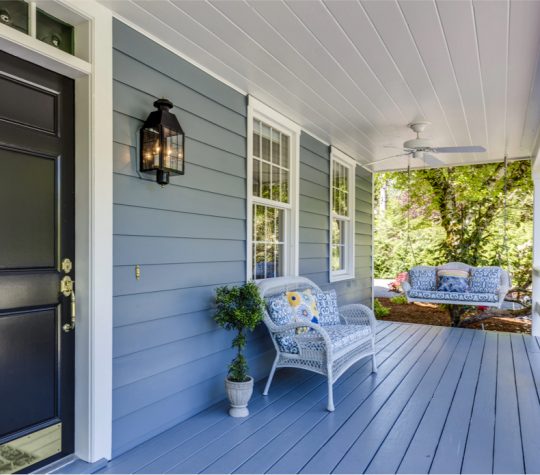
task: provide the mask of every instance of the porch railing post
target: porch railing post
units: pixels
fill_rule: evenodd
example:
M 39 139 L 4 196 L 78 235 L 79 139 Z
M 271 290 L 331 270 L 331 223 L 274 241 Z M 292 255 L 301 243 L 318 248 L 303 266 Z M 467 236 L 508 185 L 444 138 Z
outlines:
M 534 198 L 533 227 L 533 265 L 532 288 L 532 335 L 536 336 L 540 336 L 540 162 L 538 156 L 533 166 Z

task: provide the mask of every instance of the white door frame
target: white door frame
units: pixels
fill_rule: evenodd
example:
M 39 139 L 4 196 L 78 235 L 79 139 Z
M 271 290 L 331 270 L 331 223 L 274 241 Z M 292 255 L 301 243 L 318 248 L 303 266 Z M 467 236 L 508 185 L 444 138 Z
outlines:
M 74 79 L 75 83 L 75 154 L 76 266 L 75 276 L 78 310 L 75 338 L 75 455 L 88 462 L 111 458 L 112 434 L 112 195 L 112 109 L 112 13 L 94 1 L 62 0 L 37 0 L 34 4 L 75 25 L 76 57 L 63 52 L 5 25 L 0 25 L 0 48 L 9 53 Z

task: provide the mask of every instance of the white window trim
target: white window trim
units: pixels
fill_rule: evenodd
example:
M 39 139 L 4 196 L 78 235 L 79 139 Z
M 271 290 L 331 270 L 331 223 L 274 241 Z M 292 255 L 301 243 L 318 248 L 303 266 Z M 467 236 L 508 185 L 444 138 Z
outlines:
M 291 153 L 290 160 L 290 200 L 289 204 L 280 205 L 273 201 L 257 198 L 256 202 L 262 204 L 266 203 L 271 206 L 289 210 L 289 219 L 285 226 L 286 243 L 285 252 L 285 263 L 284 276 L 298 276 L 299 270 L 299 173 L 300 151 L 300 137 L 301 129 L 299 125 L 294 122 L 252 96 L 248 96 L 247 125 L 247 173 L 246 226 L 247 230 L 246 249 L 246 280 L 251 280 L 253 265 L 252 239 L 253 199 L 252 193 L 253 187 L 253 162 L 252 158 L 253 148 L 253 118 L 258 119 L 277 129 L 287 133 L 290 137 L 290 149 Z
M 355 223 L 356 219 L 355 212 L 356 167 L 357 163 L 353 158 L 345 154 L 338 149 L 332 146 L 331 149 L 329 183 L 330 191 L 329 216 L 329 282 L 336 282 L 355 278 Z M 347 228 L 345 255 L 345 270 L 332 271 L 332 228 L 333 220 L 335 215 L 332 208 L 333 198 L 333 174 L 334 162 L 337 162 L 349 169 L 349 191 L 348 195 L 349 223 Z

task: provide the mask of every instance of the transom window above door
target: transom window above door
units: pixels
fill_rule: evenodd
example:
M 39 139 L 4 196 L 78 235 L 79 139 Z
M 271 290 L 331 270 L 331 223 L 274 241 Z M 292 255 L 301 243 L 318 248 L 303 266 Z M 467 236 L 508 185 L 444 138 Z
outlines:
M 250 97 L 248 124 L 248 210 L 250 225 L 248 231 L 248 279 L 258 280 L 287 275 L 296 275 L 298 266 L 297 259 L 298 221 L 297 216 L 299 128 L 295 124 L 268 107 Z

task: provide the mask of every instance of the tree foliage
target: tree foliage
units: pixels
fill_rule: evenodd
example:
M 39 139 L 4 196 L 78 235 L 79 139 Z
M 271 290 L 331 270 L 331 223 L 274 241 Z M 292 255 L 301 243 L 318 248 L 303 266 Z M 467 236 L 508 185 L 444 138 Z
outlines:
M 509 164 L 505 175 L 504 163 L 420 170 L 419 171 L 382 173 L 375 176 L 375 221 L 376 225 L 375 244 L 375 275 L 382 277 L 392 277 L 416 264 L 437 265 L 452 261 L 462 261 L 474 266 L 483 265 L 500 265 L 511 270 L 516 285 L 529 286 L 531 281 L 532 255 L 532 185 L 530 161 L 516 161 Z M 504 203 L 506 199 L 506 242 L 504 238 L 505 221 Z

